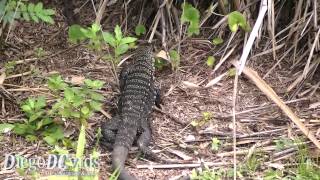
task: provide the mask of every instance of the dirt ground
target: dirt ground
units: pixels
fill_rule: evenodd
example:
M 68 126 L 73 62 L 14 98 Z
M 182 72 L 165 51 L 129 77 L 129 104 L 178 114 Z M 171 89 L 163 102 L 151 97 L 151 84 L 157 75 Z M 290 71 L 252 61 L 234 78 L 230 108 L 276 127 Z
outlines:
M 211 167 L 224 169 L 231 168 L 233 160 L 232 145 L 232 120 L 231 115 L 232 109 L 233 77 L 227 76 L 214 86 L 207 88 L 201 87 L 209 81 L 228 70 L 232 66 L 227 62 L 212 75 L 212 70 L 205 65 L 206 57 L 206 52 L 210 51 L 210 46 L 200 41 L 187 42 L 182 43 L 180 69 L 175 72 L 168 67 L 156 73 L 156 79 L 160 84 L 162 96 L 162 111 L 155 110 L 152 116 L 153 122 L 153 140 L 152 149 L 163 158 L 171 160 L 176 167 L 171 167 L 164 163 L 162 169 L 153 168 L 152 163 L 146 159 L 138 159 L 135 147 L 127 160 L 127 169 L 141 179 L 169 179 L 186 173 L 190 173 L 193 168 L 188 167 L 187 163 L 197 167 L 200 161 L 212 163 Z M 48 93 L 44 90 L 45 78 L 53 72 L 57 71 L 66 79 L 78 76 L 101 80 L 107 83 L 102 90 L 107 101 L 102 108 L 108 113 L 114 106 L 114 96 L 116 95 L 115 82 L 110 70 L 110 64 L 82 46 L 70 45 L 67 41 L 67 26 L 58 7 L 54 25 L 48 25 L 41 23 L 36 24 L 25 22 L 17 22 L 10 34 L 8 40 L 8 47 L 1 53 L 0 62 L 1 66 L 10 61 L 17 60 L 26 60 L 15 68 L 5 81 L 4 88 L 19 100 L 23 100 L 29 97 Z M 283 113 L 279 108 L 275 105 L 251 82 L 241 75 L 238 87 L 239 91 L 237 106 L 237 150 L 244 152 L 238 154 L 238 162 L 244 161 L 250 148 L 259 148 L 268 153 L 266 162 L 276 163 L 286 158 L 293 157 L 293 152 L 286 157 L 277 151 L 273 141 L 282 138 L 291 138 L 302 134 Z M 309 108 L 312 103 L 320 102 L 320 92 L 318 88 L 311 96 L 302 95 L 294 100 L 290 100 L 285 90 L 292 82 L 294 78 L 290 72 L 290 65 L 285 61 L 265 79 L 275 91 L 292 109 L 299 117 L 307 122 L 307 126 L 320 138 L 320 113 L 319 108 Z M 48 148 L 44 143 L 32 144 L 13 134 L 5 134 L 0 142 L 0 154 L 4 155 L 8 152 L 14 152 L 29 156 L 47 154 Z M 16 105 L 2 98 L 0 122 L 17 122 L 23 119 L 22 113 Z M 262 76 L 268 72 L 275 62 L 267 55 L 266 55 L 250 59 L 248 66 L 252 67 Z M 92 139 L 101 122 L 107 119 L 103 114 L 97 113 L 89 120 L 88 137 L 89 141 L 87 149 L 91 148 Z M 110 152 L 100 148 L 102 154 L 100 163 L 101 169 L 101 180 L 110 175 Z M 204 112 L 211 112 L 211 117 L 204 125 L 195 127 L 189 124 L 193 121 L 200 121 L 204 119 Z M 222 141 L 222 147 L 217 151 L 211 151 L 211 137 L 216 137 Z M 18 178 L 17 173 L 10 171 L 0 171 L 0 178 Z M 82 20 L 84 24 L 92 20 L 92 13 L 86 9 Z M 319 80 L 315 79 L 302 87 L 306 90 L 316 84 Z M 45 54 L 38 58 L 35 52 L 36 48 L 43 48 Z M 200 88 L 195 88 L 189 85 L 184 81 L 200 84 Z M 139 169 L 136 165 L 148 165 L 148 167 Z M 260 168 L 261 172 L 268 167 L 266 164 Z M 306 141 L 312 150 L 313 146 L 310 142 Z M 108 24 L 106 29 L 113 27 L 112 24 Z M 77 130 L 72 134 L 77 137 Z M 160 52 L 161 47 L 155 49 Z M 257 173 L 257 177 L 262 174 Z

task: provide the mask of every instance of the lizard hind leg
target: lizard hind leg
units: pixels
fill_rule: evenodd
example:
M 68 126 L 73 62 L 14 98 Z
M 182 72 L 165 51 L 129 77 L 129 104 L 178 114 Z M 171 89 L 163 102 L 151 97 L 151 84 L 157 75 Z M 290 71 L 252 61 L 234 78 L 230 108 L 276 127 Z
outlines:
M 101 134 L 102 132 L 101 144 L 108 149 L 112 149 L 112 146 L 115 141 L 116 136 L 118 128 L 118 126 L 121 122 L 121 118 L 118 114 L 111 119 L 112 120 L 108 120 L 105 122 L 101 123 Z

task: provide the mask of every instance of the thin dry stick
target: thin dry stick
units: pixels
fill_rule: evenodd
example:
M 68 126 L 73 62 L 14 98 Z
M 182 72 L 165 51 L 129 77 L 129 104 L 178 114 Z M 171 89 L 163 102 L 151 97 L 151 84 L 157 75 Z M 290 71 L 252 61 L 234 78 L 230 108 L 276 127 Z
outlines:
M 105 11 L 107 4 L 108 1 L 106 0 L 104 0 L 100 8 L 99 7 L 98 13 L 97 13 L 95 22 L 98 24 L 100 24 L 103 14 Z
M 243 70 L 244 74 L 249 77 L 264 94 L 278 105 L 281 110 L 285 113 L 310 140 L 320 149 L 320 144 L 319 142 L 312 132 L 309 131 L 309 130 L 300 120 L 294 113 L 280 98 L 266 82 L 253 70 L 247 67 L 246 66 Z M 234 59 L 231 63 L 236 67 L 238 68 L 238 63 Z
M 250 35 L 246 45 L 245 46 L 242 53 L 240 60 L 240 66 L 238 70 L 237 70 L 239 74 L 240 75 L 244 66 L 245 66 L 246 62 L 248 56 L 254 41 L 258 34 L 258 30 L 259 30 L 263 22 L 263 19 L 267 11 L 267 0 L 263 0 L 261 3 L 261 7 L 262 6 L 255 24 Z
M 236 112 L 236 103 L 237 93 L 238 87 L 237 89 L 238 83 L 238 73 L 236 73 L 234 83 L 233 95 L 232 106 L 232 114 L 233 130 L 233 160 L 234 172 L 233 170 L 234 176 L 234 180 L 236 180 L 237 168 L 237 161 L 236 156 L 237 158 L 236 151 L 236 119 L 235 120 Z

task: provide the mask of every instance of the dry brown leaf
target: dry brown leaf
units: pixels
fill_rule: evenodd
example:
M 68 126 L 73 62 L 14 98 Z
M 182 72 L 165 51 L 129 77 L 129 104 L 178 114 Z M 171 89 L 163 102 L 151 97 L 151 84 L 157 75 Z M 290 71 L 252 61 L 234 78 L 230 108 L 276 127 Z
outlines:
M 83 76 L 72 76 L 71 79 L 70 83 L 74 85 L 82 85 L 84 83 L 85 77 Z
M 190 88 L 199 88 L 200 86 L 194 83 L 187 81 L 182 81 L 182 83 L 185 87 Z
M 169 61 L 169 58 L 167 54 L 164 50 L 161 50 L 160 52 L 156 54 L 156 57 L 158 57 L 166 60 Z

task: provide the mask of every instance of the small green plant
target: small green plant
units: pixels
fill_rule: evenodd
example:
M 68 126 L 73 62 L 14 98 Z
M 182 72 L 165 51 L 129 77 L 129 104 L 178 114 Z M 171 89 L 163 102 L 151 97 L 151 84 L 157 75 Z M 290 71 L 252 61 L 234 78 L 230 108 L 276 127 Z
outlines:
M 146 33 L 146 29 L 144 25 L 140 24 L 136 26 L 135 29 L 135 34 L 138 36 L 140 36 Z
M 213 56 L 209 56 L 206 62 L 206 63 L 208 67 L 213 68 L 214 65 L 216 60 Z
M 199 11 L 190 4 L 185 2 L 185 3 L 182 4 L 182 7 L 183 11 L 181 17 L 181 22 L 182 24 L 187 22 L 188 24 L 189 22 L 188 33 L 187 31 L 188 36 L 192 36 L 194 34 L 198 35 L 199 33 L 199 27 L 200 15 Z
M 132 47 L 137 38 L 133 37 L 124 37 L 119 25 L 116 26 L 114 30 L 114 34 L 107 32 L 102 31 L 102 30 L 99 24 L 93 23 L 91 27 L 86 28 L 78 25 L 74 25 L 70 26 L 69 31 L 68 29 L 69 41 L 72 43 L 76 43 L 89 40 L 88 44 L 89 48 L 100 51 L 103 47 L 103 44 L 106 44 L 112 47 L 113 51 L 112 55 L 110 54 L 104 57 L 105 58 L 112 61 L 113 63 L 117 64 L 119 61 L 119 57 L 128 51 L 129 48 Z
M 100 81 L 88 79 L 84 80 L 84 85 L 78 88 L 70 86 L 63 81 L 60 75 L 54 75 L 48 79 L 48 88 L 58 97 L 50 109 L 48 106 L 45 97 L 41 96 L 34 98 L 28 98 L 21 106 L 22 111 L 24 112 L 27 118 L 24 123 L 16 123 L 11 126 L 7 124 L 0 124 L 3 132 L 13 129 L 13 132 L 19 135 L 25 136 L 28 141 L 36 141 L 39 137 L 41 138 L 50 145 L 56 145 L 61 140 L 66 145 L 72 146 L 69 140 L 63 136 L 62 119 L 78 120 L 82 126 L 80 135 L 81 135 L 77 146 L 84 146 L 85 141 L 83 141 L 84 127 L 86 124 L 86 120 L 96 111 L 100 110 L 102 105 L 101 101 L 105 98 L 103 96 L 95 91 L 101 88 L 104 83 Z M 60 97 L 61 91 L 64 95 Z
M 219 45 L 223 43 L 224 42 L 222 38 L 217 37 L 213 39 L 212 42 L 214 45 Z
M 236 74 L 236 69 L 234 68 L 232 68 L 228 70 L 228 76 L 230 77 L 234 77 Z
M 221 141 L 217 138 L 213 137 L 211 141 L 211 150 L 216 151 L 218 151 L 221 145 Z
M 115 29 L 114 30 L 114 35 L 108 32 L 103 32 L 103 38 L 114 50 L 114 57 L 116 60 L 117 63 L 119 56 L 123 54 L 128 51 L 129 47 L 130 44 L 135 42 L 138 39 L 134 37 L 124 37 L 121 30 L 119 25 L 116 25 Z
M 277 150 L 282 150 L 289 147 L 290 145 L 291 147 L 294 143 L 294 141 L 287 138 L 282 138 L 278 140 L 275 140 Z
M 244 15 L 237 11 L 233 11 L 235 12 L 231 12 L 228 16 L 228 22 L 229 28 L 232 32 L 236 32 L 237 31 L 239 26 L 245 31 L 247 32 L 251 31 L 251 28 L 248 22 L 247 22 L 245 17 L 244 16 Z
M 6 75 L 8 75 L 12 73 L 13 73 L 14 70 L 16 66 L 16 61 L 9 61 L 5 63 L 4 68 L 5 66 Z
M 177 69 L 180 65 L 180 56 L 178 52 L 174 50 L 170 50 L 172 51 L 169 51 L 170 60 L 171 62 L 172 70 L 177 70 Z
M 93 23 L 91 26 L 86 28 L 79 25 L 74 25 L 70 26 L 68 31 L 69 41 L 72 43 L 76 43 L 88 40 L 88 47 L 92 49 L 99 50 L 101 50 L 102 46 L 102 40 L 103 40 L 100 32 L 101 30 L 100 25 Z
M 204 125 L 212 119 L 213 115 L 211 112 L 203 112 L 202 115 L 202 119 L 198 120 L 193 120 L 191 123 L 191 125 L 195 127 L 200 126 L 200 127 Z
M 40 48 L 36 48 L 35 51 L 35 55 L 39 58 L 43 57 L 46 53 L 46 52 L 41 46 Z
M 224 176 L 224 172 L 222 170 L 218 170 L 210 169 L 207 167 L 206 166 L 205 170 L 198 172 L 194 169 L 192 171 L 191 176 L 191 180 L 222 180 Z
M 31 20 L 37 23 L 41 21 L 51 24 L 54 24 L 54 21 L 52 17 L 55 13 L 56 12 L 52 9 L 45 9 L 42 2 L 39 2 L 36 4 L 31 3 L 22 1 L 14 0 L 1 0 L 0 3 L 0 16 L 4 23 L 4 24 L 11 23 L 15 20 L 18 19 L 20 20 L 31 21 Z

